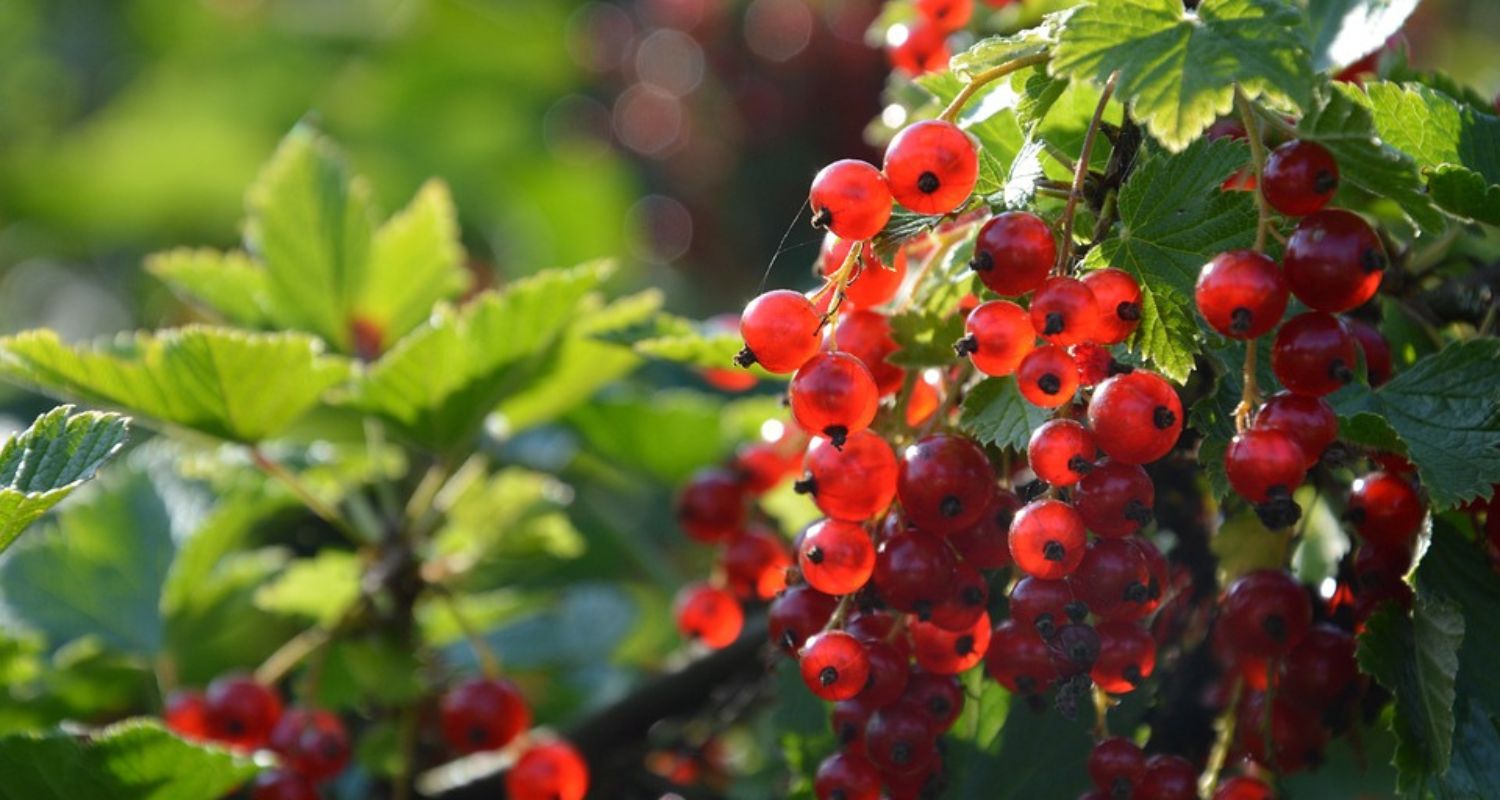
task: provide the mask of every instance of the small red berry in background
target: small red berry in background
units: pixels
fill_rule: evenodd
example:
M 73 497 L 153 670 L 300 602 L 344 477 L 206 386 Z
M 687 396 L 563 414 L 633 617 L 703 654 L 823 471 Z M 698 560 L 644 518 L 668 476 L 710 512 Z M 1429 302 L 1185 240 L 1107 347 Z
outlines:
M 349 762 L 351 751 L 347 732 L 337 716 L 325 710 L 294 708 L 286 711 L 270 735 L 269 745 L 294 772 L 315 782 L 326 781 L 338 775 Z
M 858 258 L 857 271 L 845 288 L 845 302 L 854 308 L 867 309 L 885 304 L 895 296 L 905 278 L 908 267 L 908 258 L 904 249 L 898 249 L 890 264 L 882 263 L 871 247 L 865 246 Z M 853 244 L 852 240 L 841 239 L 831 234 L 825 237 L 818 261 L 820 274 L 826 279 L 832 279 L 843 264 Z
M 1339 169 L 1331 153 L 1319 143 L 1306 140 L 1293 140 L 1277 147 L 1268 157 L 1263 169 L 1261 191 L 1267 203 L 1278 212 L 1291 216 L 1304 216 L 1320 211 L 1333 196 L 1339 186 Z
M 708 468 L 695 473 L 678 495 L 676 506 L 677 521 L 689 536 L 701 542 L 712 543 L 727 541 L 739 535 L 747 517 L 747 501 L 740 478 L 726 469 Z
M 973 0 L 916 0 L 915 5 L 917 12 L 937 26 L 946 31 L 955 31 L 964 27 L 970 20 L 973 10 Z
M 505 775 L 506 796 L 512 800 L 583 800 L 589 785 L 589 773 L 586 763 L 576 750 L 566 742 L 558 741 L 535 745 L 526 750 Z
M 251 787 L 251 800 L 320 800 L 320 796 L 315 784 L 307 778 L 293 772 L 282 770 L 268 770 L 257 776 Z
M 205 701 L 201 692 L 183 690 L 174 692 L 167 698 L 164 713 L 164 720 L 168 728 L 184 738 L 200 740 L 209 738 Z
M 881 788 L 881 776 L 877 769 L 865 757 L 841 751 L 829 757 L 819 765 L 814 780 L 814 791 L 819 800 L 879 800 Z
M 1352 381 L 1357 357 L 1355 341 L 1337 318 L 1325 313 L 1307 312 L 1288 320 L 1277 333 L 1272 350 L 1272 369 L 1281 384 L 1292 392 L 1322 397 L 1333 392 Z
M 246 676 L 231 675 L 217 679 L 210 683 L 204 694 L 204 721 L 208 738 L 236 749 L 251 750 L 264 746 L 282 714 L 282 703 L 273 690 Z
M 459 753 L 470 753 L 501 749 L 531 726 L 531 712 L 524 698 L 515 685 L 504 679 L 480 677 L 466 681 L 444 693 L 439 708 L 442 733 L 450 748 Z
M 1284 656 L 1299 644 L 1311 625 L 1311 603 L 1302 586 L 1288 573 L 1278 570 L 1257 570 L 1237 579 L 1226 591 L 1218 624 L 1226 626 L 1227 640 L 1236 652 L 1258 657 L 1273 658 Z
M 680 633 L 686 638 L 700 642 L 710 648 L 722 648 L 732 643 L 739 635 L 743 627 L 744 619 L 743 610 L 734 596 L 725 590 L 702 583 L 685 586 L 679 593 L 675 604 L 677 625 Z
M 1283 257 L 1285 276 L 1292 294 L 1312 309 L 1329 313 L 1341 313 L 1356 308 L 1372 298 L 1378 290 L 1389 260 L 1379 236 L 1363 218 L 1349 211 L 1333 209 L 1318 212 L 1303 219 L 1288 240 Z
M 1253 427 L 1260 430 L 1278 430 L 1290 436 L 1302 450 L 1305 468 L 1311 469 L 1320 459 L 1326 448 L 1336 440 L 1338 432 L 1338 418 L 1324 398 L 1282 391 L 1268 398 L 1254 418 Z
M 1345 516 L 1350 520 L 1360 537 L 1378 549 L 1394 551 L 1409 550 L 1425 518 L 1426 508 L 1413 484 L 1405 477 L 1385 471 L 1377 471 L 1359 477 L 1353 482 Z
M 1057 259 L 1056 242 L 1049 225 L 1037 215 L 1026 212 L 1012 211 L 994 216 L 981 227 L 975 243 L 975 253 L 969 265 L 991 291 L 1006 297 L 1017 297 L 1039 288 L 1046 279 Z
M 858 359 L 869 370 L 881 397 L 889 396 L 900 390 L 906 375 L 905 370 L 888 362 L 887 358 L 897 351 L 898 346 L 893 337 L 889 319 L 884 315 L 864 309 L 855 309 L 842 315 L 835 333 L 835 343 L 839 349 Z

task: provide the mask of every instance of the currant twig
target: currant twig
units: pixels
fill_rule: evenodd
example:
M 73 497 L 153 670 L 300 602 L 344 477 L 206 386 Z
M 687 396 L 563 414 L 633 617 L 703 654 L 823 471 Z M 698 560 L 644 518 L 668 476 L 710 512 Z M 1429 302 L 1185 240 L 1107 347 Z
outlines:
M 1253 169 L 1257 188 L 1253 194 L 1257 203 L 1258 217 L 1254 246 L 1256 253 L 1264 251 L 1267 230 L 1270 224 L 1270 209 L 1260 188 L 1263 183 L 1263 174 L 1266 157 L 1266 151 L 1259 124 L 1248 99 L 1237 84 L 1234 91 L 1235 102 L 1241 117 L 1241 121 L 1245 129 L 1251 152 Z
M 269 456 L 259 446 L 251 446 L 250 457 L 255 466 L 267 475 L 282 483 L 311 511 L 322 520 L 337 529 L 356 545 L 363 545 L 368 543 L 352 524 L 334 508 L 320 499 L 292 472 Z
M 432 589 L 441 599 L 466 639 L 478 662 L 485 677 L 493 679 L 500 677 L 502 673 L 499 658 L 473 625 L 459 606 L 455 597 L 445 586 L 433 585 Z
M 1107 104 L 1114 90 L 1118 77 L 1117 72 L 1110 75 L 1101 91 L 1101 95 L 1088 127 L 1077 164 L 1074 170 L 1074 177 L 1062 218 L 1062 244 L 1055 269 L 1061 273 L 1070 266 L 1073 250 L 1073 232 L 1074 218 L 1078 201 L 1082 195 L 1092 151 Z
M 939 116 L 941 120 L 952 122 L 961 111 L 966 103 L 982 88 L 992 82 L 1022 69 L 1047 62 L 1051 57 L 1047 52 L 1020 57 L 988 69 L 974 76 Z
M 1229 751 L 1232 745 L 1237 725 L 1237 709 L 1243 690 L 1243 680 L 1237 677 L 1232 684 L 1225 712 L 1216 721 L 1216 736 L 1199 783 L 1199 794 L 1203 797 L 1210 797 L 1216 788 L 1220 774 L 1226 762 Z
M 1246 353 L 1242 376 L 1242 397 L 1240 402 L 1234 410 L 1234 415 L 1237 431 L 1242 432 L 1248 428 L 1251 417 L 1259 400 L 1259 393 L 1257 379 L 1257 348 L 1255 340 L 1245 341 Z

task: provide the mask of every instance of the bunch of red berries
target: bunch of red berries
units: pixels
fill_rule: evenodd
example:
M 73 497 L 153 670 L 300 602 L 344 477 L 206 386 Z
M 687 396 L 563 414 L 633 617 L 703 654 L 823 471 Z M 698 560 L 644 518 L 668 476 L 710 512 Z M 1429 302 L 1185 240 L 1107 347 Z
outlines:
M 948 43 L 948 37 L 968 24 L 974 13 L 974 0 L 914 0 L 915 18 L 895 31 L 887 45 L 886 54 L 892 68 L 910 76 L 941 70 L 947 67 L 951 53 Z M 1016 0 L 984 0 L 990 8 L 1001 8 L 1011 4 Z

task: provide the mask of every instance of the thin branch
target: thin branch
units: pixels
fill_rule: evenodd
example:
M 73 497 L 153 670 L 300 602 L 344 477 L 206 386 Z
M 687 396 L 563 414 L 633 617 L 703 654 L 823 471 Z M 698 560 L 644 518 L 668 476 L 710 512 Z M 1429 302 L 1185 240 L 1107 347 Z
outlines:
M 1103 87 L 1101 95 L 1088 127 L 1076 167 L 1071 188 L 1063 214 L 1062 246 L 1060 250 L 1056 269 L 1060 272 L 1068 268 L 1071 262 L 1073 250 L 1073 224 L 1078 200 L 1082 196 L 1093 147 L 1098 135 L 1101 121 L 1108 102 L 1114 90 L 1118 77 L 1118 72 L 1111 74 Z
M 1014 59 L 979 73 L 973 77 L 939 116 L 941 120 L 952 122 L 962 110 L 965 104 L 981 89 L 992 82 L 1022 69 L 1047 62 L 1050 58 L 1050 54 L 1040 53 Z
M 282 483 L 314 514 L 342 533 L 355 545 L 369 544 L 350 522 L 334 508 L 320 499 L 293 473 L 270 457 L 259 446 L 251 446 L 250 451 L 251 461 L 264 473 Z
M 1235 736 L 1238 706 L 1243 689 L 1243 680 L 1237 677 L 1232 686 L 1224 714 L 1216 722 L 1216 737 L 1199 784 L 1199 796 L 1204 797 L 1212 796 Z
M 1254 174 L 1256 179 L 1256 189 L 1253 193 L 1257 204 L 1258 218 L 1254 246 L 1255 252 L 1263 252 L 1268 228 L 1270 224 L 1270 209 L 1261 190 L 1266 153 L 1260 127 L 1250 102 L 1238 85 L 1236 84 L 1234 98 L 1244 126 L 1251 151 Z
M 432 589 L 443 600 L 444 604 L 468 642 L 481 668 L 483 674 L 488 678 L 497 678 L 501 676 L 500 661 L 494 651 L 483 638 L 459 606 L 457 600 L 447 588 L 440 585 L 432 585 Z

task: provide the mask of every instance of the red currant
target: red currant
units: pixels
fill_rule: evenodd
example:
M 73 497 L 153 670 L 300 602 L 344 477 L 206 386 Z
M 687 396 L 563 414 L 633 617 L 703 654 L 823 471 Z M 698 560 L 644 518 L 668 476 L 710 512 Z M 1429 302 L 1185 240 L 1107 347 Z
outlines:
M 911 77 L 946 69 L 950 58 L 946 31 L 924 20 L 908 26 L 906 38 L 887 47 L 887 57 L 894 69 Z
M 741 317 L 740 330 L 746 344 L 736 360 L 742 367 L 757 363 L 770 372 L 783 375 L 794 372 L 817 353 L 821 343 L 822 316 L 807 296 L 791 290 L 773 290 L 757 297 L 747 305 Z
M 318 791 L 314 783 L 309 779 L 290 771 L 273 769 L 263 772 L 255 778 L 251 790 L 251 800 L 321 800 Z
M 1112 354 L 1107 347 L 1092 343 L 1085 343 L 1071 347 L 1070 352 L 1078 368 L 1080 383 L 1084 386 L 1093 387 L 1119 371 Z
M 741 447 L 735 454 L 733 468 L 744 491 L 757 496 L 762 495 L 779 485 L 784 479 L 795 472 L 801 463 L 801 451 L 775 442 L 757 442 Z
M 506 774 L 505 779 L 506 797 L 510 800 L 582 800 L 588 790 L 589 774 L 587 765 L 579 753 L 567 742 L 558 741 L 534 745 L 526 750 Z
M 1137 370 L 1131 373 L 1118 375 L 1107 380 L 1096 389 L 1089 403 L 1087 417 L 1097 445 L 1112 459 L 1129 464 L 1146 464 L 1157 460 L 1169 453 L 1181 434 L 1183 419 L 1181 402 L 1176 392 L 1167 381 L 1153 373 Z
M 1242 496 L 1253 503 L 1262 504 L 1277 499 L 1289 498 L 1291 494 L 1302 482 L 1306 473 L 1306 459 L 1301 448 L 1290 435 L 1280 430 L 1252 428 L 1236 435 L 1229 444 L 1225 454 L 1225 468 L 1230 485 Z
M 279 755 L 284 763 L 297 773 L 315 782 L 330 780 L 343 770 L 350 758 L 350 743 L 344 726 L 338 717 L 324 710 L 293 708 L 285 713 L 273 730 L 269 739 L 269 747 Z
M 941 374 L 936 370 L 931 369 L 923 371 L 913 385 L 907 404 L 905 415 L 905 421 L 910 428 L 918 428 L 925 424 L 939 408 L 943 395 Z
M 860 360 L 846 353 L 829 352 L 816 355 L 800 368 L 791 380 L 788 392 L 793 416 L 805 430 L 826 436 L 835 447 L 842 447 L 849 435 L 866 429 L 873 420 L 878 404 L 878 389 L 870 372 Z
M 977 370 L 989 376 L 1004 376 L 1014 373 L 1022 360 L 1035 346 L 1036 334 L 1027 311 L 1004 299 L 982 303 L 970 313 L 965 324 L 966 336 L 954 346 L 960 356 L 968 355 Z
M 1081 423 L 1066 419 L 1053 419 L 1034 430 L 1028 444 L 1027 452 L 1028 462 L 1038 478 L 1054 486 L 1063 487 L 1075 484 L 1092 470 L 1097 453 L 1092 435 Z
M 1218 254 L 1202 268 L 1198 278 L 1195 291 L 1195 301 L 1200 313 L 1213 329 L 1225 336 L 1237 339 L 1254 339 L 1272 330 L 1282 318 L 1288 303 L 1289 289 L 1281 270 L 1269 257 L 1251 250 L 1233 250 Z
M 675 604 L 675 613 L 678 630 L 685 638 L 700 642 L 708 647 L 716 649 L 729 645 L 737 638 L 743 628 L 744 614 L 740 604 L 730 592 L 702 583 L 696 583 L 684 587 L 678 594 Z
M 885 152 L 884 171 L 893 196 L 903 206 L 918 213 L 932 215 L 945 214 L 955 209 L 969 197 L 978 178 L 978 160 L 974 144 L 967 134 L 955 125 L 941 120 L 926 120 L 907 127 L 892 139 Z
M 1270 704 L 1270 753 L 1267 752 L 1266 719 L 1267 699 L 1265 693 L 1255 692 L 1247 695 L 1241 702 L 1238 713 L 1236 742 L 1241 750 L 1258 763 L 1265 764 L 1280 773 L 1295 773 L 1320 762 L 1327 737 L 1321 721 L 1313 710 L 1294 704 L 1279 695 Z
M 1356 356 L 1354 340 L 1335 316 L 1316 312 L 1306 312 L 1288 320 L 1277 333 L 1272 352 L 1272 368 L 1278 380 L 1289 390 L 1296 393 L 1318 396 L 1326 395 L 1340 388 L 1352 379 Z
M 1089 273 L 1082 278 L 1082 283 L 1094 294 L 1097 304 L 1092 340 L 1100 344 L 1117 344 L 1123 342 L 1139 326 L 1141 314 L 1141 293 L 1139 284 L 1129 273 L 1113 268 L 1106 268 Z
M 924 17 L 945 31 L 956 31 L 963 28 L 969 22 L 973 9 L 973 0 L 916 0 L 916 9 Z
M 953 434 L 936 434 L 920 440 L 904 451 L 897 484 L 898 496 L 910 522 L 927 533 L 944 536 L 960 531 L 977 523 L 992 499 L 995 480 L 994 472 L 984 451 L 971 439 Z
M 809 203 L 813 213 L 813 225 L 847 240 L 863 240 L 872 238 L 884 228 L 891 214 L 892 197 L 883 175 L 874 165 L 855 159 L 843 159 L 829 164 L 817 173 L 811 184 Z
M 878 548 L 873 581 L 882 599 L 893 608 L 914 613 L 923 618 L 930 616 L 934 608 L 946 598 L 946 589 L 954 570 L 954 560 L 950 550 L 941 539 L 921 532 L 909 531 L 885 539 Z
M 282 702 L 271 689 L 245 676 L 233 675 L 219 678 L 210 683 L 204 694 L 204 719 L 208 738 L 238 750 L 253 750 L 264 745 L 282 713 Z
M 1064 348 L 1054 345 L 1044 345 L 1033 350 L 1024 357 L 1017 369 L 1016 375 L 1019 391 L 1026 400 L 1042 408 L 1057 408 L 1071 401 L 1079 383 L 1079 374 L 1077 364 Z
M 689 536 L 701 542 L 714 543 L 731 540 L 740 534 L 747 516 L 747 499 L 744 486 L 738 476 L 726 470 L 711 468 L 696 472 L 682 490 L 677 499 L 676 512 L 678 522 Z
M 836 599 L 804 585 L 790 587 L 772 602 L 768 611 L 769 638 L 786 652 L 795 653 L 801 649 L 808 638 L 820 631 L 829 621 L 837 605 Z
M 963 710 L 965 696 L 963 687 L 955 676 L 918 671 L 911 675 L 902 701 L 922 711 L 930 729 L 935 735 L 950 730 Z M 984 636 L 988 642 L 989 636 L 988 630 Z
M 1190 762 L 1178 755 L 1156 754 L 1147 759 L 1141 779 L 1132 797 L 1141 800 L 1196 800 L 1198 771 Z
M 992 634 L 985 665 L 987 673 L 1011 692 L 1032 695 L 1043 693 L 1055 682 L 1058 676 L 1047 644 L 1033 632 L 1025 630 L 1013 620 L 1008 620 L 996 627 Z
M 1373 387 L 1380 386 L 1390 378 L 1392 373 L 1392 357 L 1390 345 L 1382 333 L 1375 326 L 1359 320 L 1346 319 L 1343 324 L 1359 345 L 1365 360 L 1369 385 Z
M 454 751 L 463 754 L 501 749 L 531 726 L 531 712 L 519 689 L 509 681 L 498 678 L 475 678 L 460 684 L 444 694 L 440 702 L 440 726 L 445 740 Z
M 866 754 L 864 738 L 868 722 L 878 708 L 865 701 L 862 697 L 857 696 L 853 699 L 835 703 L 830 718 L 831 726 L 838 745 L 844 752 L 862 756 Z
M 1021 507 L 1022 503 L 1014 493 L 997 487 L 988 508 L 975 526 L 950 536 L 948 540 L 966 563 L 979 570 L 993 570 L 1002 568 L 1011 564 L 1008 542 L 1008 531 L 1015 512 Z
M 1029 309 L 1032 325 L 1038 334 L 1052 344 L 1066 346 L 1092 341 L 1099 314 L 1098 300 L 1088 286 L 1080 280 L 1069 277 L 1053 277 L 1046 280 L 1034 293 Z
M 881 640 L 871 640 L 849 631 L 865 644 L 869 668 L 867 683 L 856 697 L 873 708 L 883 707 L 900 699 L 907 686 L 910 673 L 909 655 L 894 645 Z
M 885 304 L 895 296 L 906 276 L 908 264 L 905 250 L 898 250 L 890 265 L 885 264 L 872 251 L 867 244 L 860 255 L 856 271 L 845 287 L 845 303 L 854 308 L 867 309 Z M 843 264 L 854 242 L 829 235 L 824 240 L 819 263 L 822 276 L 826 279 L 831 279 Z
M 925 713 L 919 708 L 909 703 L 898 703 L 879 710 L 871 716 L 865 731 L 865 743 L 868 756 L 877 768 L 888 775 L 912 774 L 921 770 L 936 758 L 936 737 L 932 734 Z
M 721 554 L 720 561 L 727 583 L 737 597 L 749 601 L 762 601 L 771 599 L 785 588 L 785 571 L 792 561 L 780 536 L 762 529 L 750 529 L 727 546 Z
M 865 686 L 869 676 L 870 664 L 865 644 L 844 631 L 827 631 L 810 637 L 799 654 L 800 668 L 804 682 L 816 696 L 829 701 L 846 700 L 856 696 Z
M 879 771 L 864 757 L 847 753 L 835 753 L 819 765 L 814 780 L 814 792 L 819 800 L 879 800 L 881 783 Z
M 978 618 L 986 612 L 988 597 L 988 583 L 975 567 L 964 561 L 959 561 L 956 565 L 945 598 L 934 607 L 930 618 L 933 625 L 948 631 L 963 631 L 971 627 Z
M 965 671 L 979 663 L 983 658 L 989 645 L 991 633 L 991 624 L 987 613 L 982 612 L 968 629 L 961 631 L 949 631 L 931 622 L 917 621 L 912 622 L 910 628 L 913 640 L 915 657 L 918 664 L 924 671 L 941 675 L 953 675 Z
M 1371 299 L 1379 288 L 1388 259 L 1379 236 L 1360 216 L 1348 211 L 1334 209 L 1315 213 L 1300 222 L 1287 243 L 1283 258 L 1286 279 L 1292 293 L 1310 308 L 1330 313 L 1340 313 L 1354 308 Z
M 875 548 L 865 530 L 857 523 L 833 519 L 814 522 L 803 538 L 798 550 L 798 562 L 803 576 L 812 587 L 829 595 L 841 595 L 853 593 L 864 586 L 873 573 L 875 561 Z
M 1247 776 L 1237 776 L 1221 783 L 1213 796 L 1213 800 L 1275 800 L 1275 795 L 1272 789 L 1264 782 L 1256 778 Z
M 1097 618 L 1108 620 L 1134 620 L 1144 616 L 1146 604 L 1149 600 L 1149 585 L 1151 577 L 1145 555 L 1130 542 L 1120 539 L 1097 539 L 1088 543 L 1080 565 L 1067 579 L 1077 595 Z
M 1289 216 L 1305 216 L 1321 210 L 1333 196 L 1339 184 L 1339 170 L 1333 155 L 1319 143 L 1306 140 L 1293 140 L 1280 145 L 1271 152 L 1264 165 L 1262 172 L 1261 190 L 1265 200 L 1276 211 Z
M 1097 742 L 1091 750 L 1087 762 L 1088 772 L 1095 786 L 1111 797 L 1130 797 L 1134 788 L 1144 775 L 1146 758 L 1142 750 L 1131 741 L 1122 737 L 1113 737 Z
M 1222 604 L 1219 624 L 1226 626 L 1228 641 L 1236 652 L 1263 658 L 1283 657 L 1294 648 L 1306 634 L 1311 622 L 1311 604 L 1302 586 L 1288 573 L 1277 570 L 1258 570 L 1243 576 L 1230 585 Z
M 1143 537 L 1129 537 L 1124 540 L 1142 553 L 1146 561 L 1149 575 L 1148 587 L 1148 599 L 1141 609 L 1143 615 L 1148 615 L 1156 611 L 1161 604 L 1170 579 L 1170 570 L 1166 558 L 1152 541 Z
M 1016 565 L 1030 576 L 1052 580 L 1062 578 L 1075 570 L 1084 556 L 1086 535 L 1082 521 L 1071 505 L 1055 500 L 1039 500 L 1028 504 L 1017 513 L 1010 529 L 1009 540 L 1011 553 Z
M 1155 497 L 1153 483 L 1142 467 L 1110 459 L 1098 462 L 1080 481 L 1075 496 L 1076 509 L 1087 528 L 1100 536 L 1111 537 L 1125 537 L 1134 533 L 1151 521 Z
M 1356 532 L 1374 547 L 1382 550 L 1409 551 L 1425 516 L 1425 507 L 1412 482 L 1391 472 L 1377 471 L 1362 476 L 1354 481 L 1345 517 L 1353 522 Z
M 1090 625 L 1079 623 L 1070 623 L 1059 628 L 1056 636 L 1048 642 L 1053 662 L 1059 671 L 1059 675 L 1066 678 L 1087 673 L 1098 660 L 1102 642 L 1096 630 Z
M 1277 688 L 1290 700 L 1314 708 L 1330 706 L 1344 697 L 1357 678 L 1356 645 L 1354 636 L 1325 622 L 1312 627 L 1304 638 L 1288 655 L 1281 665 L 1281 678 Z
M 1039 288 L 1047 278 L 1057 258 L 1056 243 L 1051 230 L 1045 221 L 1032 213 L 1013 211 L 997 215 L 982 226 L 976 239 L 974 256 L 970 264 L 987 288 L 1002 296 L 1018 296 Z
M 869 370 L 874 379 L 880 396 L 888 396 L 900 389 L 905 379 L 905 370 L 889 363 L 887 358 L 899 348 L 893 337 L 888 318 L 878 313 L 860 308 L 843 315 L 835 332 L 835 342 L 839 349 L 859 359 Z
M 1116 621 L 1099 623 L 1096 630 L 1100 638 L 1100 653 L 1090 672 L 1090 676 L 1098 687 L 1109 694 L 1122 694 L 1131 692 L 1153 673 L 1156 660 L 1156 643 L 1146 630 L 1131 622 Z
M 1317 464 L 1326 448 L 1338 437 L 1338 421 L 1335 412 L 1323 398 L 1282 391 L 1270 397 L 1256 414 L 1253 427 L 1262 430 L 1275 430 L 1283 432 L 1292 438 L 1303 452 L 1305 468 L 1310 469 Z
M 807 454 L 807 477 L 797 484 L 798 491 L 810 493 L 815 503 L 824 514 L 834 518 L 855 522 L 870 519 L 887 507 L 896 494 L 898 467 L 896 456 L 884 439 L 868 431 L 862 431 L 849 437 L 842 449 L 836 448 L 825 438 L 815 439 Z
M 164 721 L 168 729 L 184 738 L 192 740 L 203 740 L 209 737 L 206 716 L 206 709 L 203 693 L 195 691 L 175 691 L 168 697 L 165 706 Z
M 1028 576 L 1023 578 L 1012 588 L 1010 596 L 1010 611 L 1012 619 L 1026 632 L 1033 633 L 1045 640 L 1050 640 L 1062 626 L 1070 622 L 1083 620 L 1087 613 L 1087 606 L 1076 594 L 1073 584 L 1065 580 L 1046 580 Z

